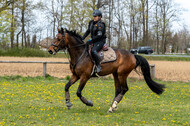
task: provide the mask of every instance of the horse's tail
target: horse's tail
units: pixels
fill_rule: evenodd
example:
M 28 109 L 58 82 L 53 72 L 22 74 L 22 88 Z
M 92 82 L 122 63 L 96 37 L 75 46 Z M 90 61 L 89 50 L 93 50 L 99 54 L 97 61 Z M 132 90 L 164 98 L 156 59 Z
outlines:
M 141 56 L 137 55 L 135 55 L 136 61 L 136 67 L 140 66 L 141 68 L 141 70 L 143 74 L 145 80 L 150 89 L 154 92 L 159 95 L 163 93 L 165 86 L 166 85 L 159 84 L 152 80 L 152 79 L 150 75 L 150 69 L 149 64 L 145 58 Z

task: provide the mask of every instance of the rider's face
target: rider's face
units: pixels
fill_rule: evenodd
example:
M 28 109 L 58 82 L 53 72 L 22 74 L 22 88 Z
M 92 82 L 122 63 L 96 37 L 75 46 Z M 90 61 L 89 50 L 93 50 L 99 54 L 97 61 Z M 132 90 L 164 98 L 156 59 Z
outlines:
M 95 21 L 99 21 L 101 18 L 101 16 L 94 16 L 93 19 Z

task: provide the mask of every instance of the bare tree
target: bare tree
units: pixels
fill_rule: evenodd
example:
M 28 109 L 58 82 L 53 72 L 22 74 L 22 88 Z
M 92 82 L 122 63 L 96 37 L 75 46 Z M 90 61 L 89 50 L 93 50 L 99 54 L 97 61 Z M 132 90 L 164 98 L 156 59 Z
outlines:
M 175 35 L 173 37 L 172 44 L 172 48 L 171 52 L 174 53 L 178 52 L 178 48 L 179 38 L 177 33 L 175 33 Z
M 190 40 L 190 36 L 189 32 L 185 26 L 184 26 L 182 30 L 178 32 L 178 50 L 175 52 L 178 52 L 183 53 L 187 51 L 187 48 L 189 44 Z
M 162 16 L 161 21 L 162 19 L 161 24 L 162 34 L 161 47 L 161 51 L 163 55 L 166 51 L 167 40 L 166 39 L 166 34 L 170 27 L 171 22 L 175 19 L 173 18 L 176 18 L 177 11 L 173 3 L 173 0 L 161 0 L 159 4 L 161 12 L 161 18 Z

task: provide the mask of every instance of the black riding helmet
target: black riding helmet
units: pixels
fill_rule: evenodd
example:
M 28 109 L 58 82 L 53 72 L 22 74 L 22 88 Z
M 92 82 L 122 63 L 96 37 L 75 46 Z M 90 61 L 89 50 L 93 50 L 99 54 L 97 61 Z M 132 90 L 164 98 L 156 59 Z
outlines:
M 102 18 L 102 12 L 99 10 L 94 10 L 93 13 L 93 17 L 97 16 L 101 16 Z

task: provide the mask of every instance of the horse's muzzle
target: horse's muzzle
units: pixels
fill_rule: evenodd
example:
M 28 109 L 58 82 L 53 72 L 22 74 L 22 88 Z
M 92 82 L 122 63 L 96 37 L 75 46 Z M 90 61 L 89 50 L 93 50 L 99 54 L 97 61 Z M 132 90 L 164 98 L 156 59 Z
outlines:
M 53 54 L 53 51 L 51 50 L 47 51 L 51 54 Z

